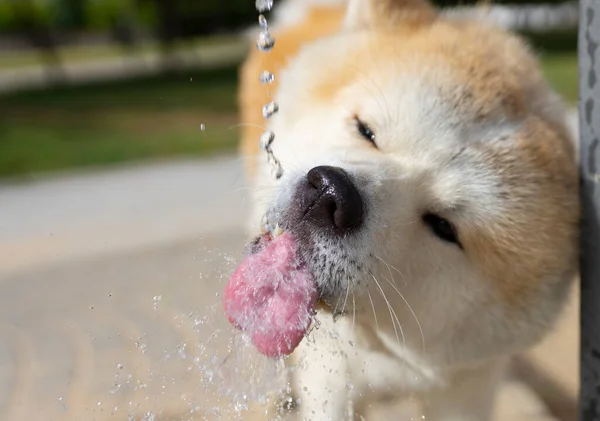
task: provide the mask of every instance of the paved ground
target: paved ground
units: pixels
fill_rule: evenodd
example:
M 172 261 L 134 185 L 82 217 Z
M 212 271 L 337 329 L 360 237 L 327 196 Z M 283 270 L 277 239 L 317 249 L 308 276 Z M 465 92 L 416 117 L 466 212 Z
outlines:
M 242 231 L 244 196 L 241 167 L 235 159 L 220 159 L 209 163 L 189 162 L 124 169 L 37 182 L 25 185 L 0 187 L 0 229 L 3 233 L 0 243 L 0 327 L 6 340 L 0 341 L 0 420 L 59 420 L 102 419 L 117 407 L 115 419 L 123 419 L 138 406 L 150 405 L 143 394 L 170 397 L 161 401 L 181 402 L 181 392 L 174 398 L 169 393 L 180 390 L 194 391 L 194 378 L 186 379 L 186 371 L 202 353 L 196 347 L 210 335 L 199 331 L 198 320 L 207 317 L 223 327 L 223 319 L 210 308 L 219 302 L 214 294 L 223 289 L 222 276 L 230 270 L 232 258 L 226 257 L 240 252 L 243 241 Z M 164 356 L 174 352 L 178 364 L 168 364 Z M 178 379 L 173 383 L 160 373 L 165 366 L 169 375 Z M 184 351 L 189 357 L 181 360 Z M 185 343 L 183 351 L 175 352 Z
M 96 172 L 90 172 L 18 184 L 0 185 L 0 275 L 5 275 L 35 265 L 63 261 L 105 253 L 112 253 L 140 248 L 147 244 L 168 243 L 241 226 L 245 201 L 244 175 L 239 160 L 228 158 L 199 163 L 195 161 L 167 164 L 135 166 Z
M 236 399 L 259 391 L 275 377 L 274 367 L 255 355 L 248 359 L 250 349 L 233 336 L 222 315 L 218 295 L 244 243 L 243 224 L 247 202 L 240 159 L 222 158 L 207 162 L 192 161 L 124 168 L 28 182 L 18 185 L 0 185 L 0 331 L 0 420 L 14 421 L 53 420 L 127 420 L 130 414 L 145 420 L 233 419 Z M 497 420 L 548 419 L 545 408 L 531 391 L 518 381 L 510 381 L 502 390 Z M 398 419 L 396 409 L 376 408 L 381 420 Z M 230 390 L 218 389 L 226 384 Z

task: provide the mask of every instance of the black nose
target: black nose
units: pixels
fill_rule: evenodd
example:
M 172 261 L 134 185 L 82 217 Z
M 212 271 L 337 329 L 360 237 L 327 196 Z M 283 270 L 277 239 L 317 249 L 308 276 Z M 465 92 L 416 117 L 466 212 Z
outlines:
M 360 227 L 364 219 L 364 205 L 361 195 L 346 172 L 340 168 L 328 166 L 320 166 L 311 169 L 307 175 L 307 182 L 300 191 L 301 198 L 300 202 L 303 209 L 305 219 L 322 228 L 333 229 L 343 233 Z

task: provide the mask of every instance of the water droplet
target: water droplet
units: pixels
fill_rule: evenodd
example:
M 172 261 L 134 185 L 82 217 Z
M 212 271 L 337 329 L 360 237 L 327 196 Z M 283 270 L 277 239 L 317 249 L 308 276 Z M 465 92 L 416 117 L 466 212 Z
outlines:
M 275 136 L 273 132 L 267 131 L 261 135 L 259 144 L 261 149 L 265 151 L 270 147 L 272 143 L 275 138 Z
M 268 23 L 266 17 L 262 14 L 260 14 L 258 18 L 259 25 L 262 29 L 267 30 L 268 28 Z
M 261 13 L 272 10 L 273 4 L 273 0 L 256 0 L 255 5 L 256 9 Z
M 93 305 L 89 307 L 91 309 L 89 310 L 94 310 L 94 306 Z
M 256 43 L 257 48 L 261 51 L 265 51 L 266 52 L 270 51 L 273 47 L 275 43 L 275 40 L 268 31 L 263 31 L 261 32 L 260 32 L 257 40 Z
M 278 161 L 275 166 L 272 168 L 271 172 L 274 177 L 278 180 L 279 179 L 283 176 L 283 170 L 281 165 Z
M 264 105 L 262 110 L 263 118 L 268 119 L 272 117 L 272 115 L 278 112 L 279 108 L 278 104 L 273 101 L 269 103 Z
M 97 406 L 99 406 L 103 403 L 100 401 L 98 403 L 97 401 Z
M 111 298 L 112 297 L 112 293 L 108 293 L 108 297 Z
M 200 129 L 201 131 L 205 131 L 206 127 L 205 128 L 205 124 L 200 124 Z
M 115 394 L 116 393 L 120 390 L 121 386 L 121 384 L 115 383 L 111 389 L 109 389 L 109 393 L 111 394 Z
M 266 70 L 260 73 L 259 79 L 262 84 L 271 84 L 273 83 L 275 79 L 275 75 L 272 73 Z
M 190 76 L 190 82 L 194 81 L 193 80 L 192 76 L 191 78 Z
M 62 401 L 63 399 L 63 398 L 61 395 L 59 398 L 58 396 L 58 401 Z
M 123 368 L 123 364 L 119 363 L 117 366 L 118 369 L 122 369 Z

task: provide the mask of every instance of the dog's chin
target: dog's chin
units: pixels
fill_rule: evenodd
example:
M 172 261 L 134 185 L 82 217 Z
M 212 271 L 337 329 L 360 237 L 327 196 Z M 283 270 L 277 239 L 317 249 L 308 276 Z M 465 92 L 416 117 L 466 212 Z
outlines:
M 363 257 L 363 250 L 351 246 L 349 239 L 321 232 L 316 233 L 307 223 L 297 223 L 288 229 L 296 239 L 299 245 L 302 257 L 315 281 L 321 302 L 331 309 L 332 313 L 344 313 L 351 310 L 353 296 L 360 293 L 360 286 L 364 284 L 368 265 Z

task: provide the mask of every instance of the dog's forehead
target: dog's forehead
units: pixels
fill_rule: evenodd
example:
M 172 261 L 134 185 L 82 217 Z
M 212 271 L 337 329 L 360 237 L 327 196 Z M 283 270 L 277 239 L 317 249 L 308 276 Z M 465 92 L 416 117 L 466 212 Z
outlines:
M 297 86 L 313 85 L 302 92 L 310 98 L 305 101 L 298 100 L 302 93 L 290 94 L 282 99 L 290 101 L 282 105 L 282 115 L 295 123 L 293 132 L 303 133 L 302 151 L 295 151 L 296 155 L 303 152 L 310 155 L 315 151 L 330 148 L 335 156 L 352 155 L 352 149 L 359 148 L 357 155 L 366 156 L 364 150 L 344 133 L 351 133 L 352 128 L 348 121 L 354 116 L 358 117 L 372 128 L 376 135 L 376 142 L 380 151 L 393 160 L 397 160 L 400 168 L 421 181 L 443 203 L 454 203 L 471 198 L 478 200 L 495 195 L 498 173 L 503 169 L 493 164 L 492 151 L 501 142 L 504 154 L 511 145 L 511 134 L 519 127 L 519 121 L 500 115 L 479 119 L 477 112 L 464 103 L 469 99 L 461 98 L 462 82 L 447 65 L 431 66 L 431 59 L 415 59 L 404 66 L 394 60 L 362 66 L 359 70 L 350 71 L 345 77 L 329 78 L 326 74 Z M 368 159 L 377 158 L 369 153 Z M 314 147 L 303 148 L 309 144 Z
M 380 132 L 383 142 L 390 141 L 390 147 L 397 146 L 400 134 L 405 146 L 408 139 L 418 140 L 421 148 L 424 142 L 431 141 L 436 145 L 451 142 L 494 136 L 506 126 L 523 119 L 527 112 L 522 90 L 512 62 L 504 66 L 502 58 L 491 58 L 481 49 L 471 47 L 459 49 L 457 45 L 465 36 L 454 28 L 443 27 L 436 32 L 448 32 L 448 37 L 429 36 L 429 31 L 423 34 L 368 35 L 358 34 L 340 36 L 310 47 L 304 51 L 288 73 L 283 84 L 282 101 L 286 101 L 286 115 L 292 119 L 314 110 L 324 109 L 323 118 L 339 117 L 331 113 L 334 109 L 341 111 L 340 116 L 358 114 Z M 385 133 L 394 134 L 386 137 Z

